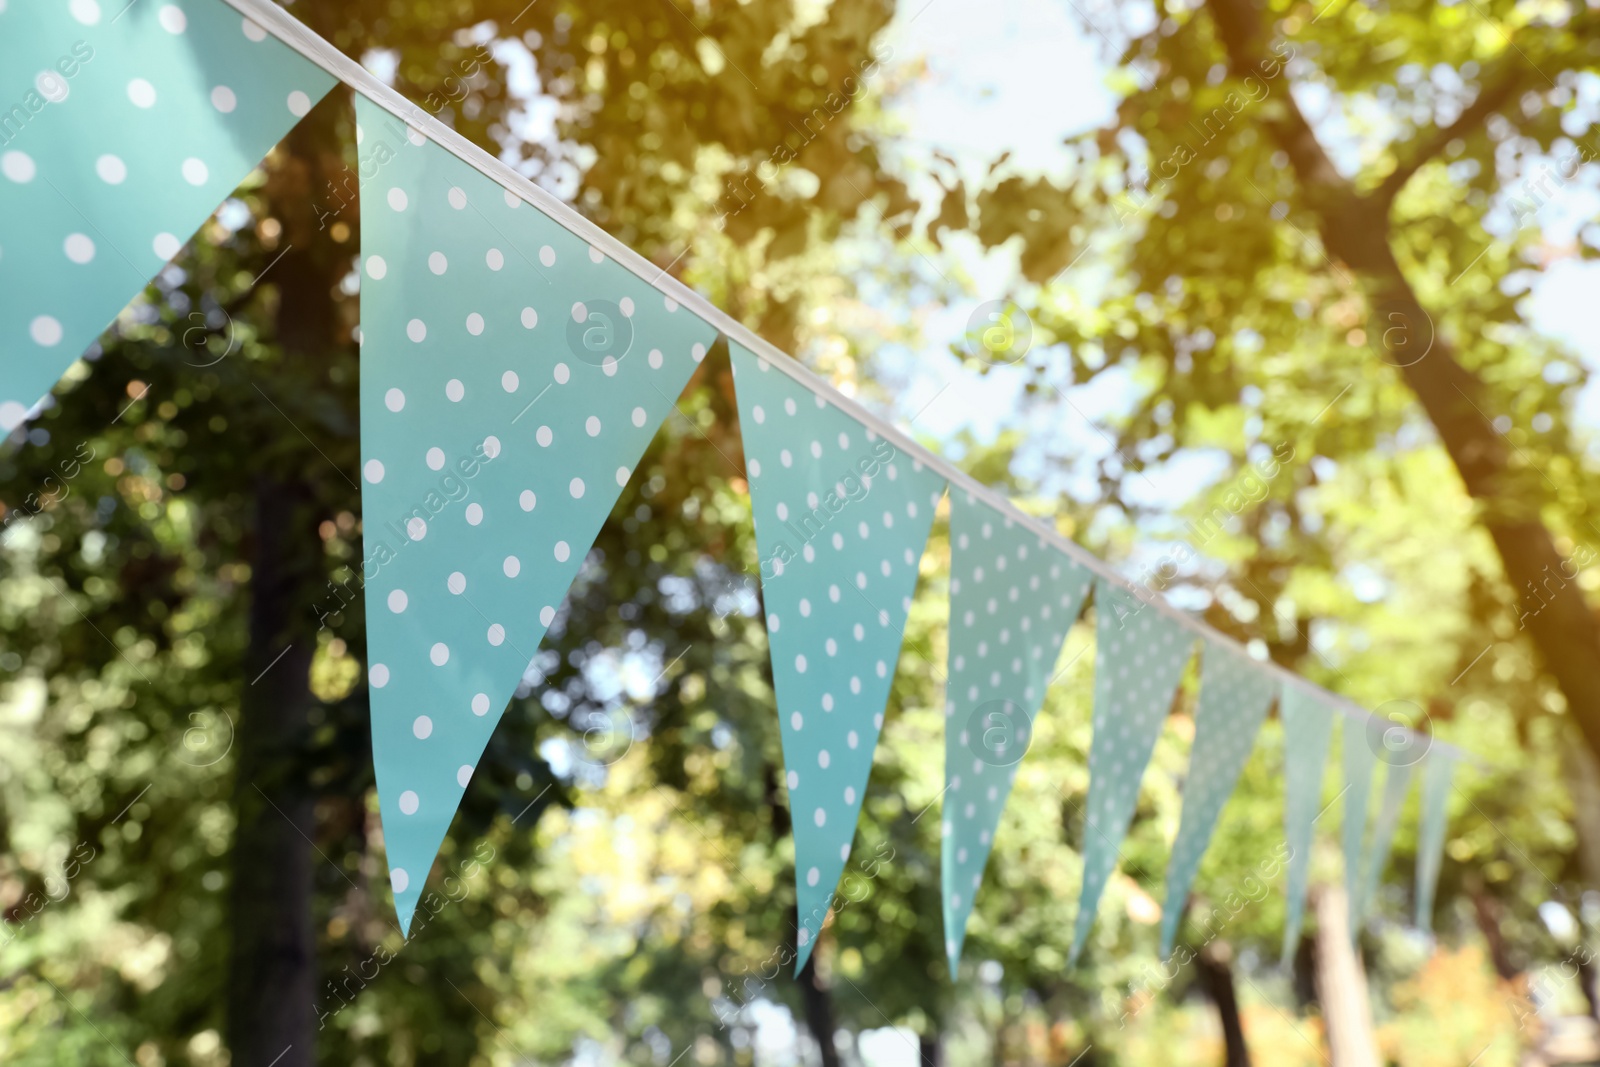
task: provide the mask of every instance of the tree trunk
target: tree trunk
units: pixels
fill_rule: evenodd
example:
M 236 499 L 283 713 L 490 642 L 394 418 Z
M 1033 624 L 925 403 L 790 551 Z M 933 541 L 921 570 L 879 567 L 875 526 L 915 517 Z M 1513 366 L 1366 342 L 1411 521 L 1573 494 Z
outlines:
M 1364 971 L 1352 940 L 1347 897 L 1341 884 L 1332 883 L 1313 889 L 1312 900 L 1317 918 L 1316 952 L 1318 997 L 1322 1005 L 1332 1067 L 1379 1067 Z
M 1441 336 L 1396 261 L 1390 243 L 1390 207 L 1411 173 L 1455 136 L 1470 137 L 1494 109 L 1517 96 L 1513 79 L 1505 78 L 1486 88 L 1443 135 L 1419 139 L 1421 151 L 1373 193 L 1363 194 L 1335 168 L 1291 95 L 1286 95 L 1284 117 L 1265 124 L 1270 137 L 1284 150 L 1301 184 L 1327 251 L 1355 271 L 1376 314 L 1375 337 L 1409 348 L 1386 361 L 1397 366 L 1427 413 L 1494 543 L 1511 590 L 1527 606 L 1530 590 L 1540 606 L 1520 618 L 1546 669 L 1556 681 L 1592 753 L 1600 754 L 1600 625 L 1574 580 L 1576 568 L 1559 553 L 1539 514 L 1547 496 L 1535 470 L 1512 470 L 1508 444 L 1490 421 L 1500 413 L 1489 409 L 1482 381 L 1459 362 L 1451 344 Z M 1245 77 L 1267 56 L 1267 20 L 1255 0 L 1206 0 L 1235 75 Z
M 327 174 L 341 167 L 336 124 L 349 96 L 337 91 L 319 103 L 285 138 L 286 156 L 269 174 L 268 202 L 282 226 L 283 252 L 266 268 L 278 297 L 272 329 L 282 362 L 256 364 L 265 371 L 251 374 L 259 394 L 261 472 L 255 481 L 249 646 L 236 742 L 235 827 L 229 904 L 232 939 L 227 995 L 227 1025 L 232 1067 L 308 1067 L 315 1062 L 316 943 L 313 913 L 315 854 L 315 794 L 304 755 L 315 698 L 310 689 L 310 667 L 316 645 L 310 608 L 318 591 L 323 546 L 317 530 L 316 480 L 350 478 L 302 437 L 306 431 L 283 410 L 304 390 L 326 389 L 328 354 L 338 342 L 334 284 L 348 264 L 349 252 L 332 245 L 316 222 L 312 191 L 323 189 Z
M 1469 878 L 1465 887 L 1474 909 L 1474 917 L 1488 947 L 1491 961 L 1499 977 L 1509 982 L 1518 977 L 1522 971 L 1511 959 L 1508 945 L 1500 926 L 1501 904 L 1484 888 L 1478 877 L 1474 876 Z
M 822 1067 L 840 1067 L 840 1058 L 834 1039 L 836 1027 L 829 991 L 816 974 L 816 952 L 814 951 L 797 978 L 801 988 L 806 1023 L 818 1045 Z
M 931 1034 L 919 1034 L 919 1067 L 942 1067 L 942 1052 L 940 1035 L 936 1032 Z
M 1197 978 L 1206 995 L 1212 1000 L 1218 1010 L 1225 1041 L 1225 1067 L 1250 1067 L 1251 1062 L 1248 1047 L 1245 1041 L 1232 968 L 1233 955 L 1230 944 L 1219 940 L 1210 943 L 1198 953 L 1195 959 Z

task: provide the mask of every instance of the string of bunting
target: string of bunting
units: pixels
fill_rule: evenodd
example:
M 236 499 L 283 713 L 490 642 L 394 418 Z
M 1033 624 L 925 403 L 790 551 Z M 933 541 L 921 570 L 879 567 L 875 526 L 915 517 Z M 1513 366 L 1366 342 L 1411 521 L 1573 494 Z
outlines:
M 1287 954 L 1297 941 L 1332 729 L 1342 719 L 1344 869 L 1356 922 L 1371 908 L 1417 765 L 1423 778 L 1415 921 L 1429 924 L 1457 750 L 1381 720 L 1271 663 L 1169 604 L 866 411 L 571 209 L 405 100 L 267 0 L 175 0 L 105 15 L 93 0 L 0 8 L 0 61 L 26 71 L 44 48 L 63 51 L 0 129 L 0 244 L 7 270 L 0 335 L 11 357 L 0 370 L 0 430 L 10 431 L 50 402 L 39 398 L 286 132 L 339 81 L 355 90 L 361 201 L 361 470 L 373 752 L 395 909 L 407 931 L 433 861 L 482 753 L 612 506 L 691 374 L 720 334 L 728 340 L 754 521 L 795 851 L 797 971 L 821 933 L 850 854 L 926 541 L 948 491 L 951 560 L 941 872 L 946 957 L 953 978 L 999 823 L 1069 630 L 1092 600 L 1097 648 L 1081 883 L 1071 956 L 1080 956 L 1133 815 L 1145 769 L 1196 647 L 1200 656 L 1194 742 L 1166 879 L 1161 951 L 1170 952 L 1202 857 L 1274 702 L 1286 737 Z M 1389 764 L 1375 822 L 1368 816 L 1379 738 L 1399 735 L 1417 756 Z

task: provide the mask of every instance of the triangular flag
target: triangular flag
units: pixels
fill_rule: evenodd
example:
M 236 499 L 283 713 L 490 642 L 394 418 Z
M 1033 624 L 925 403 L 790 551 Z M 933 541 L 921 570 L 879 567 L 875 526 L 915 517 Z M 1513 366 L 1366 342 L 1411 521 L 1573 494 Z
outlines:
M 1184 786 L 1181 820 L 1168 865 L 1163 911 L 1161 952 L 1164 957 L 1170 952 L 1193 880 L 1222 810 L 1248 760 L 1258 732 L 1278 687 L 1274 678 L 1246 657 L 1210 639 L 1202 642 L 1201 679 L 1189 771 Z
M 8 71 L 7 110 L 0 111 L 0 242 L 5 284 L 0 318 L 0 435 L 12 430 L 272 147 L 335 83 L 334 79 L 219 0 L 188 0 L 138 5 L 103 0 L 35 1 L 0 5 L 0 70 Z M 214 358 L 199 352 L 193 361 L 202 367 Z M 187 325 L 206 327 L 197 312 Z
M 944 480 L 779 369 L 738 344 L 730 347 L 748 474 L 794 838 L 798 918 L 796 971 L 803 966 L 825 919 L 851 847 L 918 574 L 918 566 L 944 486 Z
M 1193 650 L 1194 639 L 1182 625 L 1132 593 L 1101 580 L 1095 590 L 1097 640 L 1092 737 L 1089 764 L 1090 780 L 1084 829 L 1082 886 L 1069 963 L 1077 959 L 1093 922 L 1100 897 L 1117 863 L 1120 847 L 1135 810 L 1142 775 L 1171 706 L 1174 693 Z
M 579 237 L 358 95 L 363 250 L 361 385 L 365 575 L 374 763 L 397 915 L 406 930 L 432 862 L 483 749 L 630 472 L 716 334 L 714 330 Z
M 954 977 L 972 906 L 1018 766 L 1032 739 L 1032 720 L 1042 704 L 1068 630 L 1075 621 L 1092 584 L 1093 574 L 1034 534 L 963 492 L 952 493 L 950 528 L 951 561 L 944 809 L 941 852 L 944 923 L 948 964 Z
M 1345 716 L 1342 726 L 1342 768 L 1345 782 L 1341 834 L 1344 858 L 1346 892 L 1351 911 L 1350 922 L 1352 938 L 1359 929 L 1360 915 L 1359 905 L 1365 876 L 1363 866 L 1368 823 L 1368 811 L 1375 761 L 1375 757 L 1362 724 L 1350 716 Z
M 1453 750 L 1440 746 L 1436 746 L 1428 751 L 1423 770 L 1420 823 L 1417 852 L 1416 895 L 1416 925 L 1425 930 L 1431 929 L 1433 907 L 1445 842 L 1449 794 L 1457 756 Z
M 1413 764 L 1395 762 L 1389 764 L 1379 809 L 1373 830 L 1369 854 L 1364 865 L 1365 876 L 1360 899 L 1352 910 L 1357 922 L 1364 919 L 1375 902 L 1377 890 L 1388 861 L 1402 806 L 1411 784 Z
M 1287 896 L 1283 961 L 1286 965 L 1298 945 L 1309 876 L 1314 824 L 1322 810 L 1322 787 L 1334 723 L 1334 712 L 1302 685 L 1288 684 L 1283 687 L 1279 706 L 1284 738 L 1286 795 L 1285 806 L 1285 829 L 1288 848 Z

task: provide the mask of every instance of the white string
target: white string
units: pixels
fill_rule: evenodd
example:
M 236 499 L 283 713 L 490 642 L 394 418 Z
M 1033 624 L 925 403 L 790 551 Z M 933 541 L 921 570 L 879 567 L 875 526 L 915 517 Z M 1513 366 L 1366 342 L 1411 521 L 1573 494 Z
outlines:
M 270 0 L 224 0 L 333 77 L 357 91 L 505 189 L 529 203 L 737 343 L 752 351 L 814 394 L 819 395 L 945 478 L 953 491 L 963 490 L 1047 541 L 1101 579 L 1128 592 L 1202 638 L 1229 647 L 1286 684 L 1301 686 L 1321 703 L 1364 725 L 1378 718 L 1365 709 L 1275 663 L 1252 656 L 1244 645 L 1169 603 L 1159 592 L 1131 582 L 1102 560 L 917 443 L 896 427 L 864 408 L 679 281 L 506 164 L 492 156 L 381 81 Z M 1411 737 L 1411 742 L 1446 749 L 1459 758 L 1483 766 L 1484 762 L 1428 735 L 1394 725 Z

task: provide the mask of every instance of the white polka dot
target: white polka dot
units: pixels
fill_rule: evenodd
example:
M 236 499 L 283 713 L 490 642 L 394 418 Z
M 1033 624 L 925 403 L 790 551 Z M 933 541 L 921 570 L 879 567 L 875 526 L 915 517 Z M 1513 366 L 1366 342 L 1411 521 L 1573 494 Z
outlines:
M 585 489 L 585 485 L 582 479 L 574 477 L 569 484 L 569 492 L 574 499 L 579 499 L 584 495 Z
M 591 415 L 586 419 L 585 428 L 589 436 L 596 437 L 601 433 L 601 424 L 598 417 Z
M 392 210 L 397 212 L 404 211 L 408 205 L 408 197 L 404 190 L 394 187 L 389 190 L 387 194 L 387 201 Z
M 480 504 L 475 502 L 468 505 L 464 513 L 466 520 L 470 525 L 475 526 L 479 525 L 482 521 L 483 517 L 483 510 Z
M 225 114 L 232 113 L 237 105 L 236 95 L 232 89 L 226 86 L 216 86 L 211 92 L 210 97 L 213 107 L 218 111 Z
M 448 662 L 450 653 L 447 645 L 441 642 L 433 645 L 430 650 L 430 659 L 433 664 L 437 666 L 441 666 Z
M 31 321 L 29 331 L 31 337 L 35 343 L 43 347 L 52 347 L 61 342 L 63 335 L 63 329 L 61 323 L 52 316 L 44 315 L 35 318 Z
M 394 868 L 390 873 L 392 891 L 397 894 L 405 893 L 409 885 L 409 876 L 403 868 Z M 254 25 L 246 20 L 246 27 Z
M 532 490 L 523 490 L 519 497 L 519 503 L 522 509 L 527 512 L 534 510 L 536 503 L 536 496 Z
M 467 787 L 473 774 L 474 768 L 470 765 L 462 765 L 457 772 L 457 779 L 458 785 L 464 789 Z
M 811 931 L 803 926 L 798 930 L 796 939 L 798 947 L 805 947 L 809 942 L 811 938 Z
M 458 379 L 450 379 L 446 384 L 445 391 L 448 399 L 453 402 L 458 402 L 462 400 L 464 396 L 464 384 Z
M 398 806 L 402 813 L 409 816 L 415 814 L 419 807 L 419 797 L 413 790 L 406 790 L 399 795 Z
M 380 280 L 385 277 L 387 270 L 387 263 L 381 256 L 373 255 L 366 260 L 367 275 L 375 280 Z
M 501 377 L 502 388 L 509 393 L 515 392 L 519 386 L 519 377 L 514 371 L 508 370 Z
M 504 256 L 497 248 L 490 248 L 486 255 L 486 264 L 491 271 L 497 271 L 501 270 L 504 264 Z
M 691 356 L 694 362 L 698 364 L 703 361 L 707 350 L 703 344 L 697 343 L 691 347 Z
M 515 555 L 509 555 L 504 559 L 502 568 L 505 575 L 510 578 L 515 578 L 520 572 L 521 567 L 520 560 Z
M 825 749 L 819 751 L 818 756 L 818 763 L 820 768 L 826 769 L 830 766 L 831 758 L 829 752 Z
M 161 8 L 158 14 L 158 20 L 163 29 L 172 34 L 180 34 L 184 32 L 187 26 L 187 20 L 183 11 L 176 6 L 170 4 Z
M 300 90 L 294 90 L 288 94 L 286 104 L 291 114 L 298 118 L 306 115 L 311 108 L 311 101 L 308 95 Z
M 644 408 L 640 407 L 635 407 L 632 412 L 631 417 L 633 425 L 641 428 L 645 425 L 647 418 L 647 414 Z
M 559 562 L 566 562 L 570 558 L 571 552 L 569 544 L 563 540 L 556 543 L 553 550 L 554 558 Z
M 549 426 L 540 426 L 536 432 L 536 441 L 542 447 L 549 447 L 553 439 L 553 434 Z
M 156 91 L 150 82 L 142 78 L 135 78 L 129 82 L 126 91 L 131 102 L 137 107 L 144 109 L 152 107 L 156 101 Z
M 64 246 L 66 256 L 74 263 L 85 264 L 91 261 L 95 254 L 95 244 L 87 235 L 80 233 L 75 233 L 67 236 Z
M 431 272 L 437 275 L 443 275 L 448 270 L 448 261 L 446 256 L 440 252 L 436 251 L 431 253 L 428 258 L 428 266 Z
M 815 809 L 813 817 L 816 827 L 823 827 L 826 823 L 826 813 L 823 808 L 819 807 Z
M 391 591 L 388 595 L 387 600 L 387 604 L 391 612 L 398 614 L 403 612 L 408 605 L 408 596 L 403 590 L 397 589 Z
M 520 320 L 523 326 L 528 329 L 533 329 L 537 324 L 538 318 L 536 310 L 531 307 L 526 307 L 521 310 Z
M 820 879 L 820 873 L 819 869 L 813 866 L 807 872 L 806 879 L 809 886 L 816 886 Z
M 548 245 L 543 245 L 539 252 L 539 257 L 540 261 L 544 266 L 549 267 L 553 266 L 556 261 L 556 254 L 553 248 Z
M 419 739 L 427 739 L 433 731 L 433 724 L 431 718 L 426 715 L 420 715 L 414 720 L 412 729 L 415 736 Z M 435 664 L 443 664 L 439 652 L 444 649 L 444 645 L 434 645 L 433 658 Z M 443 655 L 448 659 L 448 651 L 446 650 Z
M 20 151 L 13 150 L 5 153 L 0 158 L 0 172 L 9 180 L 18 183 L 25 183 L 31 181 L 36 173 L 36 165 L 31 157 Z
M 60 103 L 65 101 L 70 93 L 70 83 L 54 70 L 41 71 L 34 79 L 34 87 L 38 94 L 50 103 Z
M 798 673 L 804 673 L 807 669 L 807 662 L 806 657 L 802 654 L 798 654 L 795 659 L 795 668 Z
M 856 789 L 852 786 L 846 788 L 844 792 L 844 798 L 846 803 L 850 805 L 854 805 L 856 798 Z
M 501 451 L 501 443 L 497 436 L 491 435 L 485 438 L 482 447 L 484 453 L 487 458 L 492 459 L 497 458 Z
M 390 677 L 389 669 L 382 663 L 371 665 L 369 672 L 369 684 L 375 688 L 382 688 L 387 685 Z
M 99 156 L 96 162 L 96 174 L 104 181 L 109 184 L 116 185 L 121 183 L 127 178 L 127 169 L 125 164 L 118 156 L 109 154 Z
M 598 247 L 591 245 L 588 251 L 592 263 L 599 264 L 603 262 L 604 258 L 604 254 Z
M 414 516 L 407 521 L 407 534 L 412 541 L 419 541 L 425 538 L 427 531 L 427 523 L 420 517 Z
M 153 240 L 152 247 L 155 254 L 163 260 L 169 260 L 176 256 L 181 249 L 182 244 L 177 237 L 169 233 L 162 232 L 157 234 Z
M 367 461 L 364 466 L 364 475 L 369 483 L 376 484 L 381 483 L 385 473 L 385 468 L 381 461 L 374 458 Z
M 660 369 L 663 364 L 663 356 L 659 349 L 652 349 L 648 356 L 648 360 L 649 364 L 652 369 Z
M 500 646 L 505 640 L 505 632 L 504 627 L 500 624 L 496 623 L 489 626 L 486 636 L 489 644 L 496 647 Z
M 452 594 L 459 595 L 465 591 L 467 583 L 464 575 L 461 571 L 456 571 L 451 573 L 447 579 L 447 587 Z
M 786 773 L 786 784 L 789 790 L 793 791 L 798 788 L 799 782 L 799 776 L 795 771 L 791 770 Z
M 385 395 L 385 406 L 392 412 L 398 412 L 403 409 L 406 401 L 403 391 L 398 388 L 390 388 Z
M 96 0 L 71 0 L 69 7 L 70 13 L 75 20 L 84 25 L 94 25 L 98 23 L 101 17 L 101 10 Z
M 791 714 L 790 720 L 790 724 L 793 730 L 798 731 L 802 729 L 804 724 L 804 720 L 802 714 L 798 711 Z
M 465 192 L 459 187 L 452 187 L 448 190 L 447 197 L 448 201 L 452 207 L 458 210 L 465 209 L 467 202 L 467 198 Z
M 483 333 L 484 327 L 484 320 L 481 314 L 475 312 L 469 314 L 466 320 L 466 328 L 470 335 L 477 336 Z
M 488 695 L 483 693 L 478 693 L 473 698 L 471 704 L 472 711 L 479 716 L 486 715 L 490 708 L 490 701 Z
M 541 625 L 548 627 L 553 622 L 556 613 L 553 607 L 547 605 L 541 609 L 539 617 Z
M 554 379 L 557 384 L 566 384 L 570 379 L 570 370 L 566 364 L 558 362 L 553 369 L 553 375 Z
M 435 447 L 431 447 L 426 454 L 426 463 L 429 468 L 436 471 L 443 468 L 445 461 L 445 455 L 442 449 Z
M 582 302 L 577 302 L 572 305 L 570 314 L 573 320 L 581 324 L 585 322 L 587 318 L 587 310 L 586 305 Z
M 181 167 L 181 172 L 185 180 L 190 184 L 196 186 L 203 186 L 209 178 L 209 170 L 204 161 L 194 157 L 190 157 L 184 161 Z
M 619 309 L 625 317 L 632 317 L 635 310 L 635 305 L 631 298 L 627 297 L 623 297 L 619 302 Z
M 618 468 L 615 474 L 616 481 L 619 487 L 626 485 L 631 475 L 631 471 L 625 465 Z

